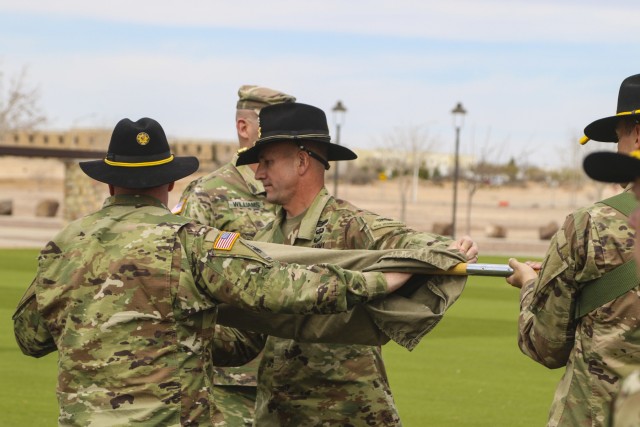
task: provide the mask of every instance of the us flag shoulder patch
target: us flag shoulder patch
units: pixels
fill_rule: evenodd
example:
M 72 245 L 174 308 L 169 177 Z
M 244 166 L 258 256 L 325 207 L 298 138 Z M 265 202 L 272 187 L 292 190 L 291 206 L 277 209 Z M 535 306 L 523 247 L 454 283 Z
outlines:
M 213 245 L 213 249 L 224 250 L 230 251 L 236 241 L 240 237 L 240 233 L 230 232 L 221 232 L 216 239 Z
M 181 214 L 184 207 L 185 202 L 185 198 L 181 198 L 179 201 L 171 211 L 173 214 L 177 215 Z

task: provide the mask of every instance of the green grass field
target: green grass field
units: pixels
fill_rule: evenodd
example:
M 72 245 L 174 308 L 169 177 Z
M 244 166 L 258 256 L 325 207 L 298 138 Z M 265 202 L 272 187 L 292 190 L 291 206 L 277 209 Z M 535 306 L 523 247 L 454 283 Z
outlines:
M 409 427 L 420 426 L 536 426 L 545 425 L 554 390 L 562 370 L 551 371 L 535 363 L 520 353 L 517 344 L 518 291 L 510 286 L 501 278 L 470 277 L 465 292 L 433 332 L 426 336 L 414 351 L 410 352 L 394 344 L 385 345 L 383 351 L 392 388 L 404 425 Z M 3 385 L 0 389 L 0 411 L 3 425 L 55 425 L 57 414 L 55 391 L 57 357 L 52 354 L 38 360 L 21 355 L 13 337 L 11 316 L 16 305 L 35 273 L 37 250 L 0 250 L 0 288 L 4 294 L 0 304 L 1 323 L 0 338 L 0 377 Z M 507 259 L 483 257 L 479 262 L 502 263 Z

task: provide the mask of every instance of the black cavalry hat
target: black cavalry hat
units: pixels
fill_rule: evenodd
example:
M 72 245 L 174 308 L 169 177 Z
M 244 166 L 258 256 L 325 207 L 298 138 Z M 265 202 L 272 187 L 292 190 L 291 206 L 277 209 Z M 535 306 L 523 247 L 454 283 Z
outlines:
M 613 152 L 595 152 L 586 156 L 583 163 L 583 167 L 587 175 L 591 178 L 597 181 L 613 183 L 627 183 L 632 182 L 638 177 L 640 177 L 640 150 L 635 150 L 628 154 L 624 154 Z
M 142 118 L 135 122 L 125 117 L 117 123 L 112 134 L 106 158 L 99 160 L 80 162 L 81 169 L 89 176 L 98 181 L 125 188 L 147 188 L 154 187 L 169 183 L 190 175 L 198 169 L 199 163 L 197 157 L 173 157 L 164 131 L 158 122 L 149 118 Z
M 621 84 L 619 91 L 616 115 L 599 119 L 589 124 L 584 130 L 585 136 L 581 138 L 580 143 L 584 144 L 590 140 L 605 142 L 618 142 L 618 138 L 615 131 L 618 122 L 621 117 L 628 116 L 633 116 L 640 119 L 640 73 L 626 78 Z
M 290 141 L 297 144 L 311 156 L 320 161 L 328 169 L 327 161 L 344 160 L 352 160 L 357 158 L 356 154 L 348 148 L 331 142 L 325 113 L 319 108 L 306 104 L 291 102 L 267 106 L 261 109 L 259 115 L 259 138 L 251 148 L 239 150 L 238 155 L 237 166 L 255 163 L 259 161 L 258 157 L 261 149 L 267 144 L 278 141 Z M 318 154 L 311 152 L 303 146 L 306 141 L 313 141 L 326 144 L 327 148 L 327 159 L 322 159 Z

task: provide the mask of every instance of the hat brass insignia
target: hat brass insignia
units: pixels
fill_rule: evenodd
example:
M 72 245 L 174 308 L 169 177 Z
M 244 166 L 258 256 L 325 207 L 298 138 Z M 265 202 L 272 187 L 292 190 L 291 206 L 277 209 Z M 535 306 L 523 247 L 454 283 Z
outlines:
M 137 134 L 136 139 L 138 144 L 143 145 L 143 146 L 148 144 L 150 140 L 150 136 L 145 132 L 141 132 Z

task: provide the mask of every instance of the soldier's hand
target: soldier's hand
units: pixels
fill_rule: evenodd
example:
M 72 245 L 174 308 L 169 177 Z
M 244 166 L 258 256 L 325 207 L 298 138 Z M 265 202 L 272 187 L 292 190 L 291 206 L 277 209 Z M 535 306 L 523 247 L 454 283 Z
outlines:
M 536 270 L 536 273 L 540 270 L 542 266 L 542 262 L 530 261 L 525 261 L 525 264 Z
M 411 276 L 412 275 L 408 273 L 390 272 L 386 272 L 388 273 L 383 273 L 388 285 L 388 289 L 390 293 L 395 291 L 402 287 Z
M 515 272 L 510 276 L 506 277 L 506 282 L 517 288 L 522 288 L 523 285 L 529 281 L 537 278 L 537 274 L 534 268 L 531 264 L 540 264 L 531 262 L 523 263 L 519 262 L 514 258 L 509 258 L 509 265 Z
M 457 240 L 452 243 L 449 247 L 449 249 L 456 249 L 465 255 L 467 259 L 467 263 L 476 263 L 478 260 L 478 254 L 479 252 L 477 244 L 468 236 L 463 236 Z

